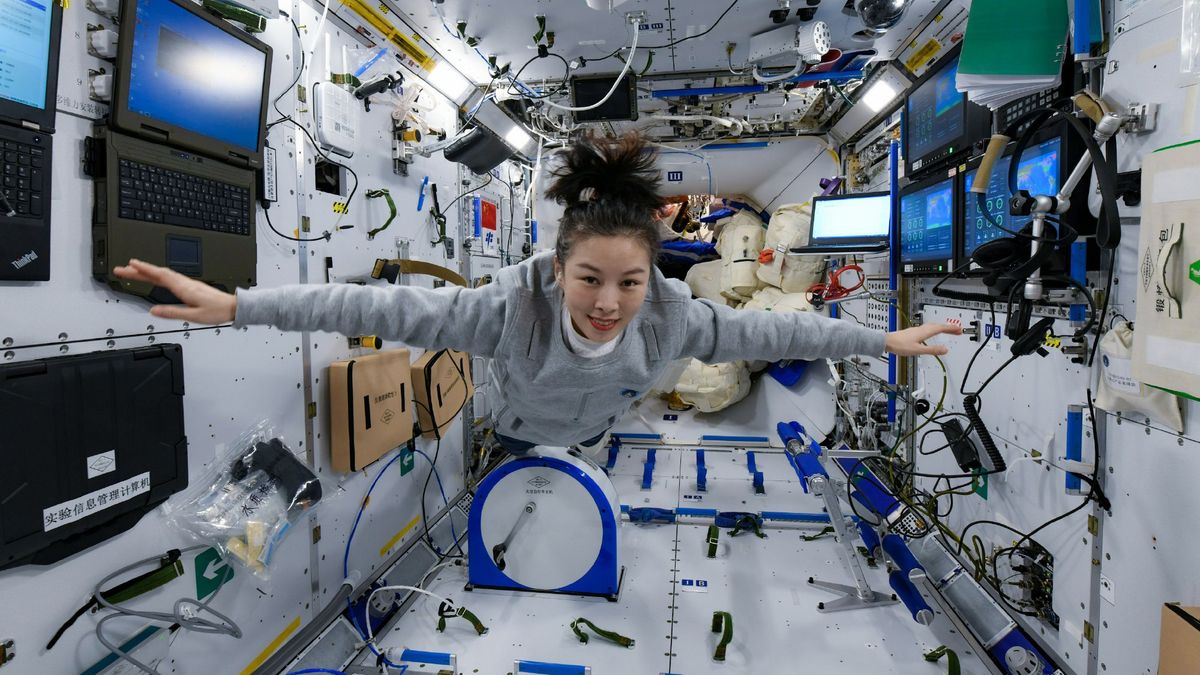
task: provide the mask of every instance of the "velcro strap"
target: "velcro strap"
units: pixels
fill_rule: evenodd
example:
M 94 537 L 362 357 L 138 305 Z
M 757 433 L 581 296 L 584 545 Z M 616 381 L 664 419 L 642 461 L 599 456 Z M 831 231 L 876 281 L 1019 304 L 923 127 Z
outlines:
M 588 635 L 581 630 L 580 625 L 583 625 L 591 629 L 598 636 L 621 646 L 628 648 L 632 648 L 635 644 L 635 640 L 615 632 L 599 628 L 593 623 L 586 618 L 580 617 L 571 623 L 572 630 L 582 643 L 587 643 L 589 639 Z

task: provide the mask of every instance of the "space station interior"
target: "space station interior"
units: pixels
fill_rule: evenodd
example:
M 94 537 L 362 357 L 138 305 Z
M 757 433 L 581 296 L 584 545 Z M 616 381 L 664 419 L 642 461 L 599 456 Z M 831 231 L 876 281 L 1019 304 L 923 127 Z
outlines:
M 1198 675 L 1200 658 L 1200 356 L 1200 0 L 0 0 L 0 674 L 644 675 L 768 674 Z

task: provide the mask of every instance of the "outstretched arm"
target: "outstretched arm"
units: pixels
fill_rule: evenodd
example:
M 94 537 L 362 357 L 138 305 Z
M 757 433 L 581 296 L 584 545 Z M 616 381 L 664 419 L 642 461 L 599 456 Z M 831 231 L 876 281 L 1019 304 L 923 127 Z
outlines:
M 496 282 L 475 290 L 453 287 L 436 289 L 396 286 L 381 287 L 346 284 L 294 285 L 271 289 L 239 289 L 236 296 L 219 291 L 201 282 L 168 269 L 133 260 L 130 265 L 113 270 L 120 277 L 152 283 L 170 290 L 184 305 L 157 305 L 150 310 L 155 316 L 209 324 L 233 321 L 235 325 L 272 325 L 283 330 L 320 330 L 352 335 L 373 335 L 423 348 L 453 348 L 484 356 L 493 356 L 503 330 L 506 300 L 503 288 Z
M 751 310 L 737 310 L 702 299 L 692 301 L 688 309 L 686 337 L 682 355 L 694 357 L 710 364 L 738 360 L 759 360 L 841 358 L 857 354 L 877 355 L 887 351 L 903 356 L 946 353 L 946 346 L 924 346 L 923 341 L 941 333 L 959 333 L 961 328 L 939 324 L 922 326 L 892 333 L 885 333 L 847 322 L 828 318 L 811 312 L 771 312 Z

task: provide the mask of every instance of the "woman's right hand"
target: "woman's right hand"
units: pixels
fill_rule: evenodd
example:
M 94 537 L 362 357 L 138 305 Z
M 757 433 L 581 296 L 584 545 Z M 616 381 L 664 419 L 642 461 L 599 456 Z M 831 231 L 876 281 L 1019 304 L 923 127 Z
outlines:
M 185 304 L 181 305 L 156 305 L 151 308 L 150 313 L 157 317 L 180 320 L 203 324 L 218 324 L 231 322 L 235 318 L 236 306 L 236 296 L 219 290 L 203 282 L 184 275 L 167 268 L 154 265 L 132 258 L 127 265 L 114 267 L 113 273 L 119 278 L 147 283 L 164 288 Z

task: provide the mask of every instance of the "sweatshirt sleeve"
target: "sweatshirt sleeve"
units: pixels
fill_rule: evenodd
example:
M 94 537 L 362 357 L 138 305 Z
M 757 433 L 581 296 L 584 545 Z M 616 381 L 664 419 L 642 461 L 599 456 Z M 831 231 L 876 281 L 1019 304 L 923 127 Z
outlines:
M 314 330 L 335 332 L 347 335 L 377 335 L 385 339 L 427 349 L 451 348 L 486 357 L 493 356 L 503 332 L 507 294 L 501 283 L 492 283 L 474 290 L 455 286 L 433 289 L 404 286 L 360 286 L 352 284 L 291 285 L 270 289 L 238 289 L 234 326 L 271 325 L 283 330 Z
M 885 333 L 858 325 L 808 312 L 773 312 L 757 310 L 738 310 L 703 299 L 693 299 L 687 309 L 687 330 L 681 356 L 691 356 L 707 363 L 719 363 L 737 360 L 759 360 L 843 358 L 855 354 L 878 355 L 884 352 Z

